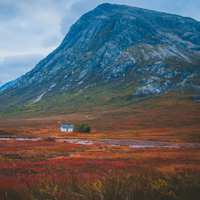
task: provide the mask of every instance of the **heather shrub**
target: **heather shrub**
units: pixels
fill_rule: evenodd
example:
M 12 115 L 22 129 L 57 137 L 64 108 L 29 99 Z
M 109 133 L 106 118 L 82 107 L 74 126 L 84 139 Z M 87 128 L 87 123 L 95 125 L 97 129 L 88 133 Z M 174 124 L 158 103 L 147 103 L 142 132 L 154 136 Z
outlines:
M 196 200 L 200 199 L 200 176 L 176 175 L 173 174 L 167 175 L 153 173 L 147 174 L 140 174 L 136 173 L 134 174 L 119 174 L 121 175 L 114 174 L 97 179 L 89 179 L 76 175 L 70 174 L 59 176 L 56 175 L 47 177 L 40 178 L 32 182 L 28 180 L 24 182 L 5 186 L 1 184 L 0 195 L 2 200 L 20 199 L 19 200 L 35 199 L 44 200 L 48 199 L 53 200 L 57 199 L 74 200 L 81 200 L 85 199 L 90 200 L 155 200 L 178 200 L 182 199 L 187 200 Z

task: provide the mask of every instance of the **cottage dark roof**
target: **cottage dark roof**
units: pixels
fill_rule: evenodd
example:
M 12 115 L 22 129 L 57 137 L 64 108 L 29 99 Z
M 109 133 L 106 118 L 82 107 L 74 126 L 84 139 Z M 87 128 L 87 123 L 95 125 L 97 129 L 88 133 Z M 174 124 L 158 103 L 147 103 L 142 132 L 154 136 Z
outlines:
M 73 130 L 73 125 L 62 125 L 61 128 L 65 128 L 68 129 L 72 128 Z

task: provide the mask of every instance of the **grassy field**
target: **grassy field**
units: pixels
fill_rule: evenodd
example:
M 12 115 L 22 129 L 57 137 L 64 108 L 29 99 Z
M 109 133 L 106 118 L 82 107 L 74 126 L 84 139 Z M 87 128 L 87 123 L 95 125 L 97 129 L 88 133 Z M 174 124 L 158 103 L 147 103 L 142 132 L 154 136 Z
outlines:
M 12 140 L 10 141 L 0 141 L 0 193 L 1 199 L 199 199 L 200 195 L 200 169 L 199 165 L 200 149 L 168 148 L 132 148 L 128 146 L 111 146 L 100 143 L 96 143 L 89 145 L 62 143 L 51 141 L 24 141 Z
M 56 142 L 55 139 L 64 138 L 92 140 L 97 139 L 106 139 L 133 140 L 173 142 L 183 143 L 187 142 L 194 143 L 200 143 L 200 123 L 199 104 L 189 101 L 172 101 L 166 100 L 160 101 L 156 100 L 149 106 L 145 104 L 143 109 L 135 108 L 130 106 L 126 108 L 109 110 L 103 109 L 99 109 L 68 114 L 61 114 L 28 118 L 21 118 L 15 117 L 0 120 L 0 137 L 10 137 L 14 138 L 25 137 L 42 137 L 41 141 L 26 141 L 14 140 L 0 141 L 0 196 L 2 200 L 18 199 L 22 200 L 33 199 L 78 199 L 104 200 L 161 199 L 200 199 L 200 148 L 177 148 L 173 147 L 167 148 L 160 147 L 154 148 L 132 148 L 127 145 L 116 146 L 98 142 L 88 145 Z M 88 123 L 91 127 L 91 133 L 79 133 L 75 131 L 71 133 L 64 133 L 60 131 L 60 122 L 64 124 L 71 124 Z
M 199 105 L 196 103 L 190 104 L 187 102 L 182 104 L 175 102 L 169 102 L 158 105 L 158 109 L 132 109 L 128 108 L 106 111 L 107 110 L 89 112 L 85 112 L 61 115 L 53 115 L 41 117 L 22 119 L 16 117 L 11 119 L 0 119 L 0 135 L 14 136 L 15 135 L 48 137 L 46 136 L 76 138 L 104 138 L 117 139 L 140 140 L 168 141 L 181 142 L 193 142 L 200 143 L 200 120 Z M 67 124 L 72 124 L 87 123 L 91 126 L 92 132 L 88 134 L 74 132 L 72 133 L 64 133 L 60 132 L 60 123 Z

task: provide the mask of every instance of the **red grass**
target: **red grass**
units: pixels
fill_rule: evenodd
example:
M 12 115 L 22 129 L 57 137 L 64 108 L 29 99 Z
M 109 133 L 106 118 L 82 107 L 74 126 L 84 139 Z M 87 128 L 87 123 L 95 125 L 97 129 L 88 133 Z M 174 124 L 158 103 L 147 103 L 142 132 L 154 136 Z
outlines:
M 180 175 L 185 177 L 190 176 L 194 178 L 197 174 L 200 174 L 200 149 L 180 148 L 148 148 L 134 149 L 127 146 L 111 146 L 99 143 L 88 145 L 73 144 L 43 141 L 21 141 L 14 140 L 10 141 L 0 141 L 0 194 L 4 194 L 5 200 L 8 192 L 14 195 L 18 194 L 19 199 L 29 199 L 31 191 L 36 191 L 41 187 L 45 191 L 42 184 L 49 184 L 54 191 L 53 179 L 58 176 L 60 186 L 61 182 L 66 183 L 67 178 L 67 174 L 75 174 L 79 183 L 84 182 L 84 178 L 88 177 L 90 187 L 95 194 L 90 183 L 98 185 L 98 181 L 110 176 L 111 173 L 122 176 L 124 173 L 137 174 L 146 176 L 145 181 L 153 174 L 160 174 L 171 177 Z M 22 119 L 0 120 L 0 134 L 6 134 L 6 136 L 31 136 L 63 138 L 84 138 L 91 139 L 102 138 L 123 139 L 168 141 L 183 142 L 200 142 L 200 116 L 198 110 L 191 110 L 187 109 L 183 110 L 165 109 L 161 110 L 123 110 L 104 112 L 97 116 L 96 114 L 79 114 L 45 117 L 34 119 Z M 62 133 L 59 129 L 60 125 L 56 121 L 63 121 L 66 119 L 69 124 L 86 123 L 91 124 L 92 132 L 88 134 L 75 132 L 71 133 Z M 102 180 L 102 184 L 110 184 L 110 179 L 104 182 Z M 153 184 L 161 184 L 152 179 Z M 161 175 L 155 175 L 155 179 L 159 177 Z M 51 195 L 51 200 L 55 197 Z M 170 178 L 169 183 L 173 182 Z

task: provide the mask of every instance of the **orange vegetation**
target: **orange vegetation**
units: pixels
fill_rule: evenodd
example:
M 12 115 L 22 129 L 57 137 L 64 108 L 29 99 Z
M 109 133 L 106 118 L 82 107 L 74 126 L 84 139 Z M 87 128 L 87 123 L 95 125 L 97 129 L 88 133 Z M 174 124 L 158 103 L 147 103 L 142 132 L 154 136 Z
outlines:
M 40 137 L 44 139 L 40 141 L 20 141 L 16 140 L 4 141 L 0 141 L 0 193 L 3 199 L 12 199 L 12 197 L 18 195 L 19 199 L 25 199 L 29 198 L 36 199 L 94 199 L 95 194 L 100 196 L 95 199 L 126 199 L 131 199 L 138 195 L 145 199 L 142 195 L 146 195 L 150 199 L 156 199 L 156 194 L 161 199 L 180 199 L 182 194 L 188 199 L 199 199 L 200 189 L 200 178 L 196 175 L 200 174 L 200 148 L 132 148 L 128 146 L 113 146 L 99 142 L 95 142 L 91 145 L 73 144 L 57 142 L 50 140 L 45 140 L 46 137 L 61 138 L 80 138 L 93 140 L 97 138 L 123 139 L 130 140 L 148 140 L 176 142 L 200 142 L 200 116 L 198 110 L 187 109 L 183 110 L 164 109 L 162 110 L 125 110 L 105 111 L 98 113 L 88 113 L 43 117 L 24 119 L 2 119 L 0 122 L 0 137 Z M 60 126 L 59 121 L 65 124 L 69 124 L 88 123 L 91 127 L 92 133 L 79 133 L 75 131 L 71 133 L 64 133 L 59 130 Z M 119 194 L 111 198 L 112 191 L 105 188 L 112 188 L 114 192 L 117 186 L 119 187 Z M 68 178 L 68 174 L 73 175 L 75 179 Z M 127 188 L 132 188 L 127 194 Z M 142 187 L 146 188 L 141 192 Z

